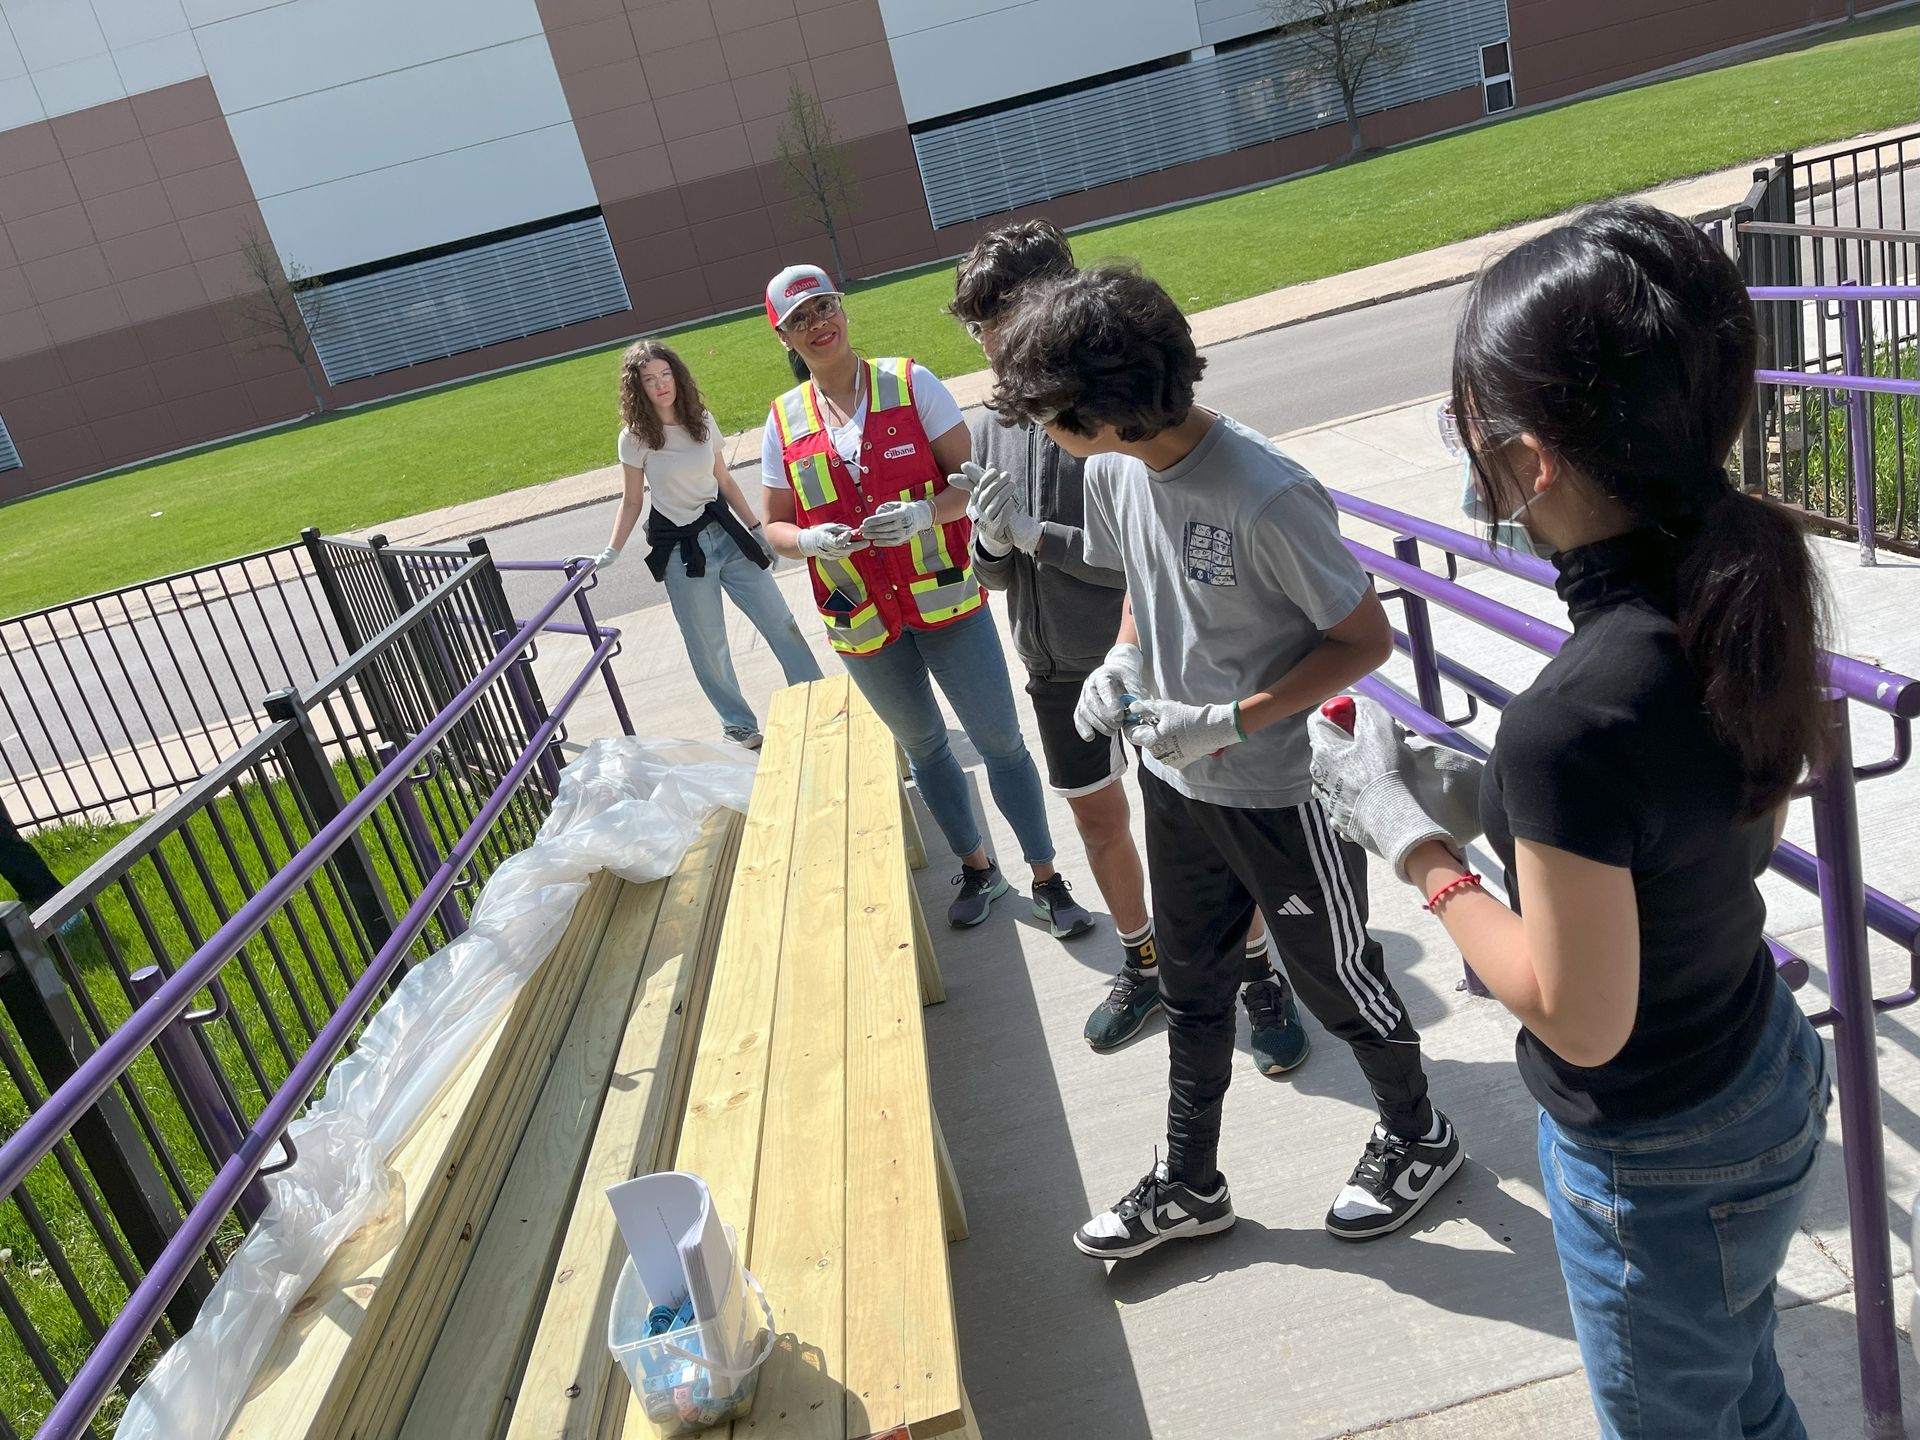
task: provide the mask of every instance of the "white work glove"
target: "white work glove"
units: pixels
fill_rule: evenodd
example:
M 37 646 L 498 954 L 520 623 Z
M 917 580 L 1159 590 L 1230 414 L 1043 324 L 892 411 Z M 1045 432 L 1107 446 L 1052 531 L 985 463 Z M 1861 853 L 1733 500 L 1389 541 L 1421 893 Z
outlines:
M 1127 706 L 1140 698 L 1144 689 L 1142 652 L 1136 644 L 1118 643 L 1110 649 L 1101 665 L 1089 674 L 1084 682 L 1074 715 L 1076 729 L 1082 738 L 1090 741 L 1098 734 L 1112 735 L 1119 732 L 1124 722 Z
M 800 529 L 796 538 L 796 547 L 803 556 L 831 559 L 843 559 L 868 547 L 867 542 L 856 535 L 852 527 L 835 521 Z
M 615 562 L 621 553 L 618 547 L 609 545 L 594 558 L 596 569 L 601 570 L 609 569 Z
M 1356 703 L 1352 735 L 1323 713 L 1310 714 L 1311 772 L 1315 788 L 1336 831 L 1387 861 L 1396 876 L 1405 880 L 1405 861 L 1414 848 L 1429 840 L 1444 840 L 1457 851 L 1479 834 L 1478 801 L 1480 761 L 1424 739 L 1410 742 L 1381 705 L 1363 698 Z
M 1004 525 L 989 523 L 983 513 L 984 504 L 1008 484 L 1005 472 L 970 461 L 964 464 L 961 473 L 948 477 L 950 483 L 970 491 L 968 516 L 974 527 L 974 538 L 987 553 L 996 557 L 1006 555 L 1013 547 Z
M 1037 551 L 1042 533 L 1041 523 L 1028 512 L 1024 495 L 1010 480 L 991 490 L 983 500 L 976 491 L 975 502 L 979 507 L 982 520 L 996 537 L 1003 537 L 1008 544 L 999 547 L 1002 554 L 1009 546 L 1030 555 Z
M 1163 699 L 1138 699 L 1126 714 L 1124 733 L 1126 739 L 1163 763 L 1179 770 L 1244 740 L 1233 703 L 1198 705 Z
M 963 462 L 960 472 L 947 475 L 949 485 L 971 492 L 976 492 L 982 483 L 989 477 L 1003 474 L 995 468 L 983 466 L 973 461 Z
M 894 501 L 881 505 L 863 523 L 860 530 L 861 537 L 877 547 L 889 548 L 907 544 L 916 534 L 931 528 L 934 522 L 932 500 Z

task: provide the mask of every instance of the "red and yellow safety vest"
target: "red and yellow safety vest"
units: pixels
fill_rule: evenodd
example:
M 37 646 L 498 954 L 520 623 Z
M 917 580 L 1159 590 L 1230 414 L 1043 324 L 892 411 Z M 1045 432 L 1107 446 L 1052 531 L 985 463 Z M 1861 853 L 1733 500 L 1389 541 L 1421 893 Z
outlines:
M 809 381 L 778 397 L 771 410 L 782 440 L 783 459 L 795 499 L 797 523 L 804 527 L 832 522 L 858 527 L 876 508 L 892 500 L 933 500 L 948 487 L 917 414 L 911 391 L 911 361 L 902 357 L 865 361 L 868 404 L 856 474 L 834 449 L 814 385 Z M 816 602 L 834 649 L 853 655 L 873 653 L 897 638 L 903 627 L 931 630 L 950 624 L 980 609 L 985 600 L 971 568 L 971 524 L 964 517 L 919 533 L 904 546 L 868 548 L 842 560 L 813 557 L 809 562 Z

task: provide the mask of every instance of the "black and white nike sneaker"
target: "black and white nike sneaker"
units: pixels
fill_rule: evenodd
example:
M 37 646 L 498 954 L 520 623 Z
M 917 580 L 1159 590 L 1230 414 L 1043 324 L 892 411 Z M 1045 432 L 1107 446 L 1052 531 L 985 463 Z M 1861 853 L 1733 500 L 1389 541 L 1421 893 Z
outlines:
M 1414 1142 L 1390 1133 L 1383 1124 L 1376 1124 L 1358 1164 L 1325 1218 L 1326 1229 L 1334 1236 L 1349 1240 L 1361 1240 L 1387 1234 L 1407 1224 L 1458 1170 L 1465 1157 L 1456 1133 L 1449 1120 L 1436 1109 L 1430 1137 Z
M 1093 1217 L 1076 1231 L 1073 1242 L 1080 1251 L 1095 1258 L 1114 1259 L 1137 1257 L 1167 1240 L 1194 1238 L 1226 1231 L 1236 1220 L 1224 1175 L 1220 1175 L 1212 1193 L 1202 1194 L 1168 1177 L 1164 1162 L 1157 1162 L 1142 1180 L 1111 1209 Z

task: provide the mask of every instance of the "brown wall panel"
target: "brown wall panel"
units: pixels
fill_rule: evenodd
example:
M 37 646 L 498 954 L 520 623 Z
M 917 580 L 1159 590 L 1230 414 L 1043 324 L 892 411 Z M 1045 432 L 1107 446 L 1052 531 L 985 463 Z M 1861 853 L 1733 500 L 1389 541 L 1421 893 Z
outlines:
M 263 351 L 254 337 L 222 321 L 213 303 L 233 290 L 246 228 L 264 229 L 211 84 L 203 78 L 0 135 L 0 354 L 0 406 L 24 465 L 0 480 L 6 494 L 23 493 L 184 445 L 292 417 L 308 408 L 297 371 L 286 354 Z M 196 396 L 222 394 L 220 403 L 199 404 Z
M 1602 5 L 1580 0 L 1508 0 L 1517 96 L 1521 104 L 1539 104 L 1738 44 L 1846 16 L 1846 0 L 1612 0 Z

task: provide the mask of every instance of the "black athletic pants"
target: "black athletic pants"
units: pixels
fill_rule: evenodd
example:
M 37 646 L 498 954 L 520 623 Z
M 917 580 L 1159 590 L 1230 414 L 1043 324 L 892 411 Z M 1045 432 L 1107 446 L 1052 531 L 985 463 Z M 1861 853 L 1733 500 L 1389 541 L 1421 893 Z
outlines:
M 1365 851 L 1336 837 L 1319 803 L 1267 810 L 1229 808 L 1188 799 L 1143 768 L 1141 780 L 1161 993 L 1169 1029 L 1170 1079 L 1167 1164 L 1173 1178 L 1204 1186 L 1215 1173 L 1221 1107 L 1232 1073 L 1236 996 L 1245 976 L 1241 940 L 1257 905 L 1265 916 L 1293 989 L 1326 1030 L 1351 1045 L 1389 1130 L 1412 1139 L 1425 1135 L 1433 1122 L 1417 1035 L 1385 970 L 1381 946 L 1368 935 Z

